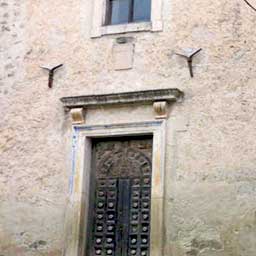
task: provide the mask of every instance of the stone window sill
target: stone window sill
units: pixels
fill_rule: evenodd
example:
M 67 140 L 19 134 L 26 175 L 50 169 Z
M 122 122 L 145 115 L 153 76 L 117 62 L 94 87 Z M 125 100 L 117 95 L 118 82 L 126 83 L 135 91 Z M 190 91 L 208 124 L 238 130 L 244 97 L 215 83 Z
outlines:
M 138 22 L 136 23 L 132 23 L 115 25 L 103 26 L 101 28 L 101 35 L 115 34 L 132 32 L 145 31 L 150 31 L 152 28 L 152 23 L 150 22 Z
M 100 26 L 97 28 L 92 30 L 91 37 L 91 38 L 95 38 L 100 37 L 104 35 L 109 35 L 125 33 L 134 32 L 138 32 L 149 31 L 154 32 L 163 30 L 163 27 L 162 20 L 157 20 L 159 21 L 141 22 L 132 23 L 116 25 Z

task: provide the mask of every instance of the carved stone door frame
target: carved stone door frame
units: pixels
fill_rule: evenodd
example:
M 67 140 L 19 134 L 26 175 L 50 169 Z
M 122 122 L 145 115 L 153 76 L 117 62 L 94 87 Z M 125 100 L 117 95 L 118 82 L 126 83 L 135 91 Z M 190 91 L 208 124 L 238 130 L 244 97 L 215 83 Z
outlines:
M 91 169 L 92 141 L 95 138 L 99 138 L 119 136 L 134 136 L 153 135 L 152 168 L 152 180 L 151 203 L 151 223 L 150 246 L 150 256 L 158 256 L 163 255 L 164 229 L 164 184 L 165 162 L 165 136 L 166 124 L 165 120 L 157 120 L 159 121 L 110 125 L 87 126 L 83 125 L 73 127 L 73 143 L 72 166 L 72 172 L 70 178 L 70 190 L 68 208 L 66 216 L 65 231 L 65 256 L 84 256 L 86 241 L 89 198 L 89 187 Z

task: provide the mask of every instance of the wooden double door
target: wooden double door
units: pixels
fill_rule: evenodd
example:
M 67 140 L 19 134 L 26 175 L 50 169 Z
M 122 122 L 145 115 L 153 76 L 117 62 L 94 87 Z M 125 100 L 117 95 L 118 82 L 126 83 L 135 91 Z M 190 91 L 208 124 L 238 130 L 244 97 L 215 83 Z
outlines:
M 151 200 L 152 144 L 152 138 L 148 136 L 141 138 L 116 138 L 93 141 L 93 159 L 91 187 L 90 207 L 87 238 L 88 242 L 85 255 L 94 256 L 149 256 L 150 242 L 150 204 Z

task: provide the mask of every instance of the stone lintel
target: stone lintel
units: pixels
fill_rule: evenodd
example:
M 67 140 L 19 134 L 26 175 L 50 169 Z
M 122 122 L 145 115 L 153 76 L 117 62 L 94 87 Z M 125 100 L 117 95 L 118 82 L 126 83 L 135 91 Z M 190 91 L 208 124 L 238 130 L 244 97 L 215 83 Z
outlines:
M 65 108 L 71 109 L 80 107 L 81 108 L 85 108 L 105 105 L 126 104 L 142 103 L 143 104 L 151 104 L 158 101 L 174 102 L 179 100 L 183 98 L 183 92 L 175 88 L 169 89 L 161 89 L 141 91 L 118 93 L 109 94 L 95 95 L 76 96 L 70 97 L 64 97 L 60 99 L 63 104 Z

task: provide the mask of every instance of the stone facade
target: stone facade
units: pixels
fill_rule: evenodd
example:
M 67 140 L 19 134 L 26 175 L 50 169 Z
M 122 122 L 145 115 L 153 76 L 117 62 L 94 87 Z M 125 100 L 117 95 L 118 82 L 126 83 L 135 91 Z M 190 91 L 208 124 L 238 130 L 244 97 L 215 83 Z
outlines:
M 199 0 L 190 1 L 180 0 L 163 0 L 162 18 L 164 30 L 156 32 L 144 31 L 91 38 L 93 1 L 83 0 L 78 1 L 0 0 L 1 47 L 1 60 L 0 94 L 1 110 L 0 133 L 0 256 L 56 256 L 65 255 L 65 233 L 69 231 L 68 226 L 64 227 L 70 192 L 69 178 L 72 170 L 72 127 L 70 114 L 63 107 L 60 97 L 169 88 L 177 88 L 185 93 L 183 101 L 170 105 L 166 133 L 166 154 L 164 216 L 165 222 L 164 256 L 254 256 L 256 252 L 256 150 L 255 146 L 256 132 L 256 100 L 255 79 L 256 13 L 242 0 L 227 1 Z M 86 113 L 86 125 L 97 125 L 153 121 L 155 116 L 152 106 L 111 106 L 88 109 Z M 132 45 L 128 63 L 121 63 L 122 68 L 118 69 L 115 53 L 116 37 L 127 36 Z M 203 50 L 193 58 L 194 79 L 190 77 L 186 60 L 176 54 L 199 48 Z M 56 71 L 52 88 L 48 89 L 48 72 L 39 66 L 50 66 L 62 63 L 63 67 Z

